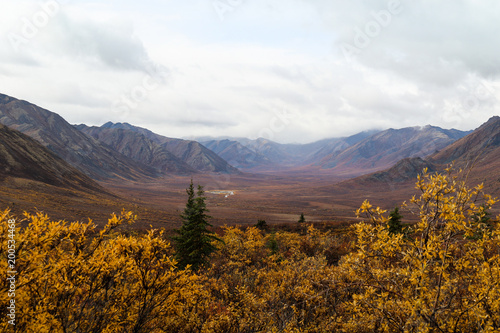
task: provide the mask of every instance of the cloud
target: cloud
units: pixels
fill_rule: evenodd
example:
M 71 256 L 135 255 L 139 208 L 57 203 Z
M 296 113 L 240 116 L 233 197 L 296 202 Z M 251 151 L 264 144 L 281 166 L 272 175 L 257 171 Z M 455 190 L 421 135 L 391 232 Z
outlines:
M 11 3 L 9 7 L 17 14 L 8 19 L 0 30 L 5 37 L 2 41 L 3 47 L 0 57 L 5 60 L 18 63 L 31 64 L 39 63 L 40 56 L 48 55 L 52 58 L 60 58 L 65 57 L 91 65 L 112 68 L 119 70 L 136 70 L 147 71 L 154 67 L 154 62 L 150 59 L 146 49 L 134 30 L 133 21 L 109 13 L 104 18 L 90 12 L 94 7 L 89 8 L 82 4 L 74 4 L 53 0 L 47 0 L 36 5 L 27 1 L 20 2 L 25 6 L 15 6 Z
M 140 39 L 134 33 L 131 22 L 119 21 L 97 22 L 90 20 L 72 18 L 65 15 L 61 15 L 58 28 L 60 40 L 55 42 L 64 53 L 69 56 L 86 61 L 91 61 L 95 60 L 108 67 L 118 69 L 148 71 L 152 62 L 149 58 L 146 50 Z
M 432 84 L 441 81 L 449 84 L 466 72 L 473 72 L 486 78 L 497 77 L 500 73 L 500 60 L 498 59 L 496 46 L 500 41 L 500 36 L 492 32 L 500 29 L 500 22 L 495 18 L 500 6 L 498 2 L 490 0 L 479 3 L 471 0 L 458 1 L 446 0 L 435 3 L 427 1 L 421 2 L 413 2 L 406 0 L 369 1 L 367 2 L 355 1 L 344 4 L 337 1 L 329 2 L 318 1 L 325 13 L 324 18 L 326 26 L 338 33 L 335 50 L 339 57 L 342 53 L 342 46 L 347 44 L 359 49 L 358 60 L 366 66 L 392 71 L 406 77 L 410 77 Z M 390 3 L 400 3 L 400 13 L 390 14 Z
M 222 22 L 211 1 L 175 2 L 156 2 L 152 5 L 126 0 L 63 2 L 59 11 L 17 54 L 8 43 L 7 33 L 20 31 L 23 17 L 31 19 L 41 4 L 30 0 L 6 1 L 10 15 L 0 12 L 0 76 L 5 85 L 2 92 L 33 102 L 59 113 L 71 122 L 99 125 L 107 121 L 125 121 L 150 128 L 168 136 L 220 135 L 256 137 L 266 135 L 282 142 L 306 142 L 328 137 L 347 136 L 366 129 L 433 124 L 438 126 L 472 129 L 497 113 L 500 83 L 497 53 L 499 21 L 494 16 L 500 5 L 491 0 L 479 4 L 471 0 L 434 2 L 401 0 L 401 10 L 389 17 L 385 14 L 396 0 L 351 1 L 329 0 L 263 0 L 234 2 Z M 351 59 L 346 59 L 341 47 L 346 44 L 356 46 L 359 52 Z M 369 43 L 359 48 L 359 30 L 366 34 L 366 28 L 370 29 Z

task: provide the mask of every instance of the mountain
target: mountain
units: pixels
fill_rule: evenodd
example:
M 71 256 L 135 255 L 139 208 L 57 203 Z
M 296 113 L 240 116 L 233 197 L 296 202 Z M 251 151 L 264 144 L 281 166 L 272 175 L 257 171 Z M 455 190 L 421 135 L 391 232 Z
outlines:
M 462 168 L 470 171 L 469 180 L 474 183 L 484 183 L 486 190 L 496 196 L 500 195 L 500 117 L 494 116 L 469 135 L 457 141 L 439 152 L 434 154 L 427 159 L 434 164 L 440 165 L 441 170 L 454 161 L 455 168 Z
M 375 134 L 353 145 L 339 153 L 333 153 L 323 158 L 319 164 L 325 169 L 329 169 L 339 175 L 354 176 L 382 170 L 390 167 L 402 159 L 407 158 L 419 157 L 424 158 L 444 148 L 469 133 L 457 130 L 447 130 L 429 125 L 424 127 L 411 127 L 400 129 L 389 129 Z
M 360 142 L 365 139 L 374 135 L 381 131 L 375 130 L 365 131 L 353 135 L 348 137 L 344 137 L 337 139 L 328 139 L 319 141 L 309 145 L 315 145 L 321 147 L 315 153 L 309 156 L 308 163 L 312 163 L 314 165 L 321 165 L 321 161 L 326 158 L 336 156 L 348 148 Z
M 155 133 L 147 129 L 131 125 L 127 123 L 115 123 L 109 122 L 100 127 L 104 129 L 116 130 L 120 129 L 138 133 L 166 151 L 174 155 L 175 157 L 195 170 L 203 172 L 209 172 L 233 174 L 241 173 L 238 169 L 230 165 L 222 158 L 212 151 L 201 144 L 195 141 L 171 138 L 166 137 Z
M 330 138 L 306 144 L 281 144 L 264 138 L 260 138 L 253 140 L 245 138 L 230 138 L 226 137 L 218 138 L 197 138 L 201 143 L 218 154 L 234 166 L 251 171 L 277 171 L 285 169 L 301 168 L 310 165 L 314 165 L 327 155 L 339 152 L 345 149 L 378 131 L 366 131 L 349 137 L 339 138 Z
M 156 176 L 156 171 L 151 167 L 138 163 L 76 129 L 57 114 L 30 103 L 0 94 L 0 123 L 17 130 L 32 137 L 64 160 L 84 173 L 94 179 L 101 180 L 111 178 L 137 179 Z
M 494 116 L 469 135 L 464 137 L 438 152 L 429 157 L 430 161 L 440 164 L 448 164 L 454 161 L 463 165 L 468 164 L 472 164 L 474 161 L 480 165 L 483 165 L 499 161 L 500 154 L 500 117 Z
M 242 145 L 240 142 L 227 139 L 223 139 L 221 140 L 213 140 L 201 142 L 202 145 L 216 153 L 219 156 L 225 160 L 231 165 L 237 168 L 248 169 L 259 167 L 269 167 L 272 163 L 268 158 Z
M 106 191 L 102 187 L 85 175 L 67 163 L 48 149 L 32 138 L 18 131 L 10 129 L 6 126 L 0 124 L 0 182 L 9 177 L 20 178 L 44 183 L 55 186 L 95 192 L 102 192 Z
M 130 129 L 120 128 L 98 127 L 94 126 L 90 127 L 82 124 L 74 127 L 97 140 L 104 143 L 125 156 L 134 160 L 134 161 L 146 164 L 156 169 L 159 174 L 192 174 L 197 172 L 196 170 L 178 158 L 163 147 L 149 139 L 144 135 Z
M 429 161 L 423 159 L 419 157 L 415 157 L 413 158 L 405 158 L 399 161 L 393 166 L 386 170 L 373 173 L 356 178 L 352 181 L 366 183 L 372 183 L 376 184 L 381 182 L 386 183 L 399 183 L 416 180 L 418 175 L 426 168 L 430 173 L 438 171 L 438 166 Z
M 385 200 L 390 203 L 389 207 L 399 203 L 400 198 L 411 196 L 414 189 L 410 184 L 415 183 L 418 174 L 422 173 L 423 169 L 427 168 L 429 173 L 442 172 L 453 162 L 455 169 L 463 168 L 468 174 L 467 179 L 470 185 L 474 186 L 482 182 L 485 186 L 485 191 L 495 196 L 500 195 L 500 117 L 495 116 L 468 135 L 458 140 L 439 151 L 432 154 L 425 159 L 419 157 L 413 158 L 404 158 L 388 169 L 350 179 L 337 184 L 329 189 L 334 201 L 338 195 L 338 200 L 350 200 L 354 202 L 356 198 L 365 197 L 377 198 L 382 204 Z

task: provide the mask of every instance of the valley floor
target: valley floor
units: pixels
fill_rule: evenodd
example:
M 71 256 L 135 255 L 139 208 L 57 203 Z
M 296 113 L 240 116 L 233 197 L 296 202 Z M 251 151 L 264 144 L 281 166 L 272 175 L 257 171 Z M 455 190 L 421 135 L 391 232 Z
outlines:
M 229 225 L 254 225 L 259 220 L 265 220 L 268 224 L 297 222 L 303 212 L 307 222 L 330 222 L 355 220 L 355 211 L 366 198 L 390 210 L 397 204 L 402 202 L 399 198 L 404 197 L 408 189 L 412 190 L 412 184 L 388 185 L 384 188 L 379 186 L 375 189 L 342 185 L 342 179 L 329 175 L 286 174 L 282 175 L 242 174 L 244 175 L 197 175 L 193 177 L 193 182 L 204 187 L 208 208 L 212 217 L 211 223 L 216 226 Z M 180 226 L 179 215 L 184 208 L 186 200 L 185 190 L 192 177 L 177 176 L 148 182 L 107 182 L 101 184 L 113 192 L 139 205 L 146 204 L 157 210 L 164 212 L 163 221 L 170 226 Z M 377 194 L 385 190 L 383 198 L 377 199 Z

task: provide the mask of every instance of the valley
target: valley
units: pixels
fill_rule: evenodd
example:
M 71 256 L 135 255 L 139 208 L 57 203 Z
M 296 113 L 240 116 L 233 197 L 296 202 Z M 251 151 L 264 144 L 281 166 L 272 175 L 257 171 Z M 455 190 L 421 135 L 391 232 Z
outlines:
M 212 217 L 211 222 L 214 226 L 233 225 L 255 225 L 258 220 L 265 220 L 268 225 L 288 223 L 296 223 L 303 212 L 307 222 L 337 224 L 356 220 L 355 211 L 366 198 L 386 209 L 391 209 L 415 193 L 413 180 L 400 184 L 385 183 L 383 187 L 378 184 L 376 189 L 370 186 L 343 184 L 344 179 L 332 175 L 286 174 L 276 175 L 249 174 L 231 175 L 193 175 L 193 183 L 204 186 L 207 206 Z M 179 215 L 184 208 L 187 196 L 185 190 L 191 178 L 187 176 L 176 176 L 148 182 L 106 182 L 100 183 L 109 190 L 139 206 L 147 205 L 163 215 L 162 222 L 155 226 L 180 226 Z M 234 195 L 225 196 L 229 192 L 234 192 Z
M 471 169 L 468 181 L 470 185 L 485 183 L 487 193 L 500 197 L 500 117 L 496 116 L 474 131 L 448 130 L 432 126 L 367 131 L 347 137 L 332 138 L 306 144 L 282 144 L 261 138 L 254 140 L 242 138 L 200 138 L 193 140 L 170 138 L 127 123 L 106 123 L 101 126 L 71 125 L 57 114 L 30 103 L 0 93 L 0 204 L 18 214 L 24 211 L 42 211 L 56 218 L 86 221 L 89 217 L 101 226 L 110 214 L 125 209 L 133 211 L 138 215 L 138 223 L 133 228 L 147 229 L 151 226 L 170 230 L 180 226 L 180 215 L 186 203 L 186 188 L 191 180 L 204 187 L 212 225 L 255 225 L 260 219 L 269 224 L 296 224 L 302 212 L 309 223 L 347 223 L 355 220 L 355 211 L 365 199 L 388 211 L 414 196 L 416 179 L 425 167 L 431 172 L 441 172 L 453 161 L 458 168 Z M 413 218 L 409 212 L 402 211 L 408 222 Z

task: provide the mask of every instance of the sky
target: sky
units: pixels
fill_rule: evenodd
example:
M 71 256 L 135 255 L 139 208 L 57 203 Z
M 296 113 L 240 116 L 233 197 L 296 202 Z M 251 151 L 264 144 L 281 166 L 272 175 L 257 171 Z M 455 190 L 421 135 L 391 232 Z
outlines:
M 102 125 L 106 122 L 127 122 L 169 137 L 223 136 L 256 138 L 261 137 L 284 143 L 305 143 L 327 138 L 348 136 L 365 130 L 431 125 L 464 130 L 475 129 L 500 111 L 500 2 L 496 0 L 420 0 L 184 0 L 107 1 L 67 0 L 3 0 L 0 15 L 0 92 L 30 102 L 59 114 L 72 124 Z

